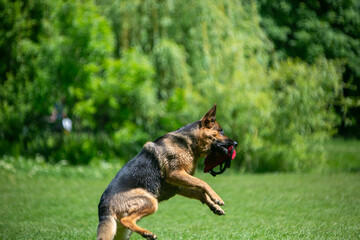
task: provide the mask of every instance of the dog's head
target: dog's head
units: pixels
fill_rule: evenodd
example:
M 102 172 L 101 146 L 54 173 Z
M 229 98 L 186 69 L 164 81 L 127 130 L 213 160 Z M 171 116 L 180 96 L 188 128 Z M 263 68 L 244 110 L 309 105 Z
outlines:
M 207 154 L 211 152 L 215 152 L 223 154 L 228 154 L 228 149 L 232 146 L 237 147 L 237 142 L 233 140 L 226 136 L 223 130 L 220 125 L 216 120 L 216 104 L 200 119 L 200 136 L 202 148 L 202 153 Z

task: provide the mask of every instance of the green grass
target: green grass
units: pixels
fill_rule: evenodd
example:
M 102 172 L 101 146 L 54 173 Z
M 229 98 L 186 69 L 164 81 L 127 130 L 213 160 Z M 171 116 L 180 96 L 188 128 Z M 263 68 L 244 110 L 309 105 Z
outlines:
M 360 141 L 358 140 L 333 139 L 325 144 L 325 148 L 328 156 L 327 159 L 327 169 L 332 172 L 360 172 Z
M 158 212 L 140 221 L 139 225 L 155 233 L 161 239 L 360 239 L 360 141 L 346 141 L 337 139 L 329 142 L 326 146 L 329 156 L 326 167 L 322 173 L 294 174 L 267 174 L 257 175 L 228 173 L 215 177 L 198 172 L 198 177 L 208 182 L 227 204 L 223 208 L 226 212 L 226 216 L 216 216 L 204 205 L 197 201 L 177 196 L 160 204 Z M 97 223 L 97 204 L 102 193 L 119 168 L 119 164 L 108 164 L 102 163 L 95 166 L 83 167 L 70 167 L 63 163 L 56 165 L 47 164 L 39 157 L 33 161 L 5 157 L 0 162 L 0 239 L 95 239 Z M 139 235 L 133 234 L 132 239 L 142 239 Z
M 220 195 L 226 203 L 225 210 L 227 216 L 216 216 L 204 205 L 196 201 L 177 196 L 160 204 L 158 212 L 144 219 L 138 224 L 156 233 L 160 239 L 360 239 L 360 174 L 339 174 L 325 175 L 303 174 L 235 175 L 223 175 L 215 178 L 202 174 L 197 175 L 206 180 Z M 108 177 L 104 179 L 83 177 L 37 176 L 29 177 L 2 171 L 0 176 L 0 239 L 95 239 L 97 220 L 97 206 L 100 195 L 111 179 Z M 134 234 L 132 239 L 143 239 Z

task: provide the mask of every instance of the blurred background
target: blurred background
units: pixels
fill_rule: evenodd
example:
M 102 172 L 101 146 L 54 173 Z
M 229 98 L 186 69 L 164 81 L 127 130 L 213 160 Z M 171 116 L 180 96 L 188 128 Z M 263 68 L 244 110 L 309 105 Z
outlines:
M 350 149 L 351 157 L 345 154 L 342 158 L 359 158 L 353 151 L 359 146 L 360 128 L 360 2 L 355 0 L 338 1 L 334 0 L 292 1 L 249 0 L 187 1 L 165 0 L 92 0 L 74 1 L 34 0 L 30 1 L 0 0 L 0 156 L 21 156 L 32 159 L 40 158 L 47 162 L 56 163 L 64 160 L 71 164 L 95 164 L 102 161 L 127 161 L 137 154 L 144 143 L 201 118 L 214 103 L 218 104 L 217 119 L 227 135 L 239 143 L 237 159 L 233 163 L 233 169 L 250 172 L 289 171 L 307 171 L 335 166 L 341 162 L 328 162 L 336 149 Z M 348 171 L 360 171 L 359 161 L 343 168 Z

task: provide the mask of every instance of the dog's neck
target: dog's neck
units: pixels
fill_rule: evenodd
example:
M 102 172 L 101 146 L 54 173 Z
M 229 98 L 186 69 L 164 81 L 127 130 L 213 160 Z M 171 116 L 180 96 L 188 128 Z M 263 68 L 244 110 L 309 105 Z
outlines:
M 195 161 L 196 161 L 201 157 L 205 156 L 201 149 L 199 149 L 200 135 L 199 136 L 200 122 L 196 121 L 181 128 L 173 132 L 168 133 L 176 137 L 178 141 L 174 141 L 175 143 L 176 144 L 185 149 L 189 150 L 193 156 Z

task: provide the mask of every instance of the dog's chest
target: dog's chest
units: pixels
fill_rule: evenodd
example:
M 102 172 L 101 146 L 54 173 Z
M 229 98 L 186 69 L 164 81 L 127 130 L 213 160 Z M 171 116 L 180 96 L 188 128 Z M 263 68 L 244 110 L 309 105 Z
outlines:
M 178 193 L 179 189 L 180 188 L 176 186 L 166 182 L 164 179 L 161 183 L 161 186 L 159 192 L 158 200 L 159 202 L 162 201 L 167 200 L 172 197 L 176 195 Z
M 197 162 L 191 154 L 187 152 L 184 152 L 180 154 L 179 153 L 178 158 L 179 158 L 177 162 L 178 166 L 177 167 L 181 169 L 183 169 L 189 174 L 194 175 L 196 168 L 196 162 Z

